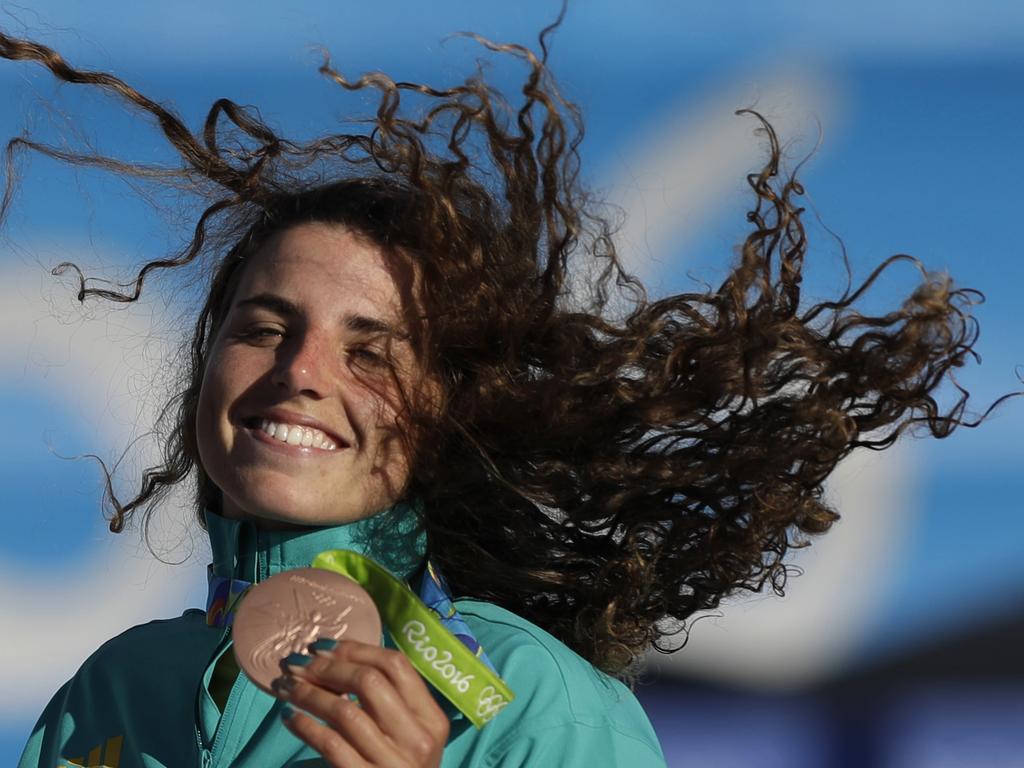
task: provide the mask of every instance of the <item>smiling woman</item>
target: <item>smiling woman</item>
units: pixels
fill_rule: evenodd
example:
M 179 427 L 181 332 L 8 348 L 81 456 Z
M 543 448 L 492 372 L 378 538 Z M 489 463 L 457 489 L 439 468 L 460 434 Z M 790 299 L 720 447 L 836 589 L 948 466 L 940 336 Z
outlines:
M 133 499 L 110 495 L 112 531 L 155 511 L 170 487 L 194 480 L 196 516 L 213 543 L 208 609 L 134 628 L 101 647 L 54 697 L 30 738 L 21 768 L 73 761 L 154 766 L 401 765 L 406 766 L 663 765 L 659 745 L 637 701 L 624 684 L 647 649 L 666 646 L 687 620 L 737 591 L 784 587 L 786 552 L 827 531 L 838 515 L 822 498 L 822 484 L 840 460 L 857 447 L 885 448 L 913 426 L 943 437 L 963 423 L 966 392 L 947 415 L 939 412 L 932 394 L 971 354 L 977 330 L 968 310 L 976 294 L 930 273 L 900 307 L 879 317 L 860 314 L 852 305 L 895 257 L 836 300 L 802 306 L 801 271 L 807 250 L 796 179 L 778 179 L 780 148 L 767 122 L 768 162 L 749 178 L 756 200 L 738 262 L 718 290 L 652 300 L 620 264 L 609 219 L 579 183 L 580 116 L 561 96 L 546 66 L 548 29 L 540 37 L 541 56 L 518 45 L 480 44 L 527 66 L 520 101 L 514 105 L 477 76 L 448 88 L 394 81 L 379 72 L 351 81 L 325 62 L 320 71 L 344 89 L 380 91 L 380 105 L 364 133 L 332 133 L 302 144 L 279 137 L 251 110 L 220 99 L 196 135 L 174 113 L 112 75 L 73 68 L 49 47 L 0 35 L 0 57 L 40 62 L 61 80 L 103 88 L 153 119 L 182 160 L 180 166 L 154 167 L 17 138 L 9 144 L 9 171 L 23 149 L 193 191 L 207 202 L 184 251 L 146 263 L 127 292 L 81 279 L 80 297 L 135 302 L 152 271 L 198 269 L 210 287 L 196 321 L 180 393 L 165 413 L 172 422 L 163 465 L 147 472 Z M 268 692 L 240 673 L 231 653 L 233 610 L 252 583 L 313 564 L 345 563 L 372 588 L 382 614 L 410 619 L 387 627 L 383 646 L 320 636 L 330 595 L 320 592 L 276 607 L 308 616 L 295 635 L 313 640 L 296 649 L 281 641 L 282 674 Z M 15 189 L 10 172 L 1 215 Z
M 411 348 L 406 328 L 413 308 L 405 306 L 391 266 L 378 245 L 341 224 L 301 223 L 276 233 L 246 261 L 214 339 L 199 393 L 196 427 L 200 464 L 222 494 L 221 513 L 230 518 L 307 525 L 354 523 L 394 504 L 407 490 L 410 462 L 397 392 L 423 389 L 421 366 Z M 400 389 L 381 375 L 393 372 Z

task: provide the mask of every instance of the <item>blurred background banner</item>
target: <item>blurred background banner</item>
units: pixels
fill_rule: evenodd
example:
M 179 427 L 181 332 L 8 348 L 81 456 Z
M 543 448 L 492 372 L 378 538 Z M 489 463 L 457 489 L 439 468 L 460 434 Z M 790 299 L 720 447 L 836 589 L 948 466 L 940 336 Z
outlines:
M 844 246 L 857 284 L 886 256 L 906 252 L 988 297 L 977 307 L 982 363 L 957 372 L 978 414 L 997 396 L 1021 386 L 1024 268 L 1020 210 L 1024 201 L 1024 5 L 1017 2 L 860 2 L 855 13 L 824 2 L 630 3 L 590 0 L 572 4 L 549 61 L 567 96 L 582 106 L 588 131 L 582 150 L 587 181 L 627 215 L 619 240 L 629 266 L 662 294 L 719 284 L 746 233 L 745 212 L 754 199 L 744 179 L 766 159 L 765 138 L 736 109 L 753 106 L 770 119 L 783 140 L 790 169 L 814 152 L 802 169 L 810 244 L 804 300 L 836 296 L 845 288 Z M 637 687 L 673 766 L 885 766 L 889 768 L 1024 766 L 1024 469 L 1021 456 L 1024 401 L 1010 400 L 979 430 L 958 430 L 949 440 L 902 440 L 891 451 L 853 454 L 830 479 L 827 492 L 844 516 L 829 535 L 792 558 L 803 574 L 790 580 L 786 594 L 740 597 L 694 624 L 686 647 L 671 656 L 653 656 Z M 133 625 L 204 603 L 207 542 L 178 499 L 165 505 L 149 534 L 166 564 L 151 556 L 135 532 L 107 534 L 100 510 L 101 475 L 94 462 L 67 459 L 92 452 L 111 465 L 132 445 L 117 477 L 128 492 L 157 455 L 150 426 L 174 383 L 177 354 L 196 296 L 169 280 L 153 279 L 138 307 L 78 306 L 71 280 L 49 276 L 50 267 L 71 259 L 91 273 L 127 280 L 135 266 L 180 244 L 190 222 L 187 202 L 98 172 L 22 155 L 17 196 L 0 239 L 0 387 L 5 405 L 0 470 L 8 501 L 0 547 L 0 609 L 9 628 L 2 639 L 6 670 L 0 689 L 0 765 L 12 765 L 47 698 L 101 642 Z M 450 33 L 467 29 L 496 40 L 534 45 L 537 31 L 557 15 L 557 3 L 391 2 L 385 9 L 350 0 L 144 3 L 35 0 L 0 5 L 0 28 L 53 45 L 79 67 L 113 71 L 199 128 L 210 104 L 222 96 L 252 106 L 287 135 L 304 139 L 375 108 L 369 95 L 347 95 L 315 73 L 325 47 L 347 75 L 379 69 L 399 79 L 451 84 L 469 73 L 482 49 Z M 0 61 L 0 137 L 30 133 L 57 143 L 80 142 L 134 161 L 171 160 L 157 131 L 108 97 L 55 82 L 36 67 Z M 912 265 L 892 268 L 863 299 L 864 312 L 897 306 L 921 280 Z M 509 93 L 523 73 L 513 62 L 495 61 L 488 75 Z M 945 391 L 939 402 L 947 410 L 958 393 Z

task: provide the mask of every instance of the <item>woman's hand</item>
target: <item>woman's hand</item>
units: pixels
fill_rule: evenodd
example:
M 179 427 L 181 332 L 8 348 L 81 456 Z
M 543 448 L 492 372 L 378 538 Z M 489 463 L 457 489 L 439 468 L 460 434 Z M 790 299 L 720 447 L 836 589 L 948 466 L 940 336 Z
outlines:
M 439 766 L 449 731 L 449 720 L 434 699 L 423 680 L 404 655 L 397 651 L 354 641 L 342 641 L 332 650 L 325 650 L 332 641 L 321 640 L 311 646 L 312 656 L 293 655 L 284 661 L 286 673 L 272 684 L 277 696 L 324 721 L 325 726 L 302 712 L 294 711 L 285 721 L 291 731 L 323 756 L 331 766 L 350 768 L 377 767 L 426 768 Z M 355 694 L 359 703 L 349 699 L 348 694 Z

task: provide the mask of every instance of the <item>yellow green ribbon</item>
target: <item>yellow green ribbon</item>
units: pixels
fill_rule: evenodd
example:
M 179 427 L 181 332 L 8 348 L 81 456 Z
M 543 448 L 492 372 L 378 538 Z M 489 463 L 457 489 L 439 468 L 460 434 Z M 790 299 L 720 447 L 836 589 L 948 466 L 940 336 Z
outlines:
M 491 721 L 515 696 L 501 678 L 451 633 L 409 587 L 372 559 L 348 550 L 330 550 L 317 554 L 311 566 L 333 571 L 358 582 L 372 597 L 395 644 L 426 679 L 478 728 Z

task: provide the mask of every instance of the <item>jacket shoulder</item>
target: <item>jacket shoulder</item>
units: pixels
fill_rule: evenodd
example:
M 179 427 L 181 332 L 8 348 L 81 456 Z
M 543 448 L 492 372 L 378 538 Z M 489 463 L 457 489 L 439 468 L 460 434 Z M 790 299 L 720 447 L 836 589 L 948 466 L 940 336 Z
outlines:
M 191 733 L 191 708 L 181 705 L 194 697 L 196 673 L 200 673 L 219 639 L 218 631 L 201 632 L 196 629 L 205 628 L 205 613 L 190 609 L 178 618 L 156 620 L 131 627 L 105 642 L 84 661 L 74 675 L 54 695 L 36 723 L 19 764 L 19 768 L 51 767 L 68 761 L 86 764 L 86 755 L 103 754 L 109 762 L 117 764 L 109 755 L 123 756 L 140 733 L 147 733 L 153 727 L 150 721 L 159 720 L 159 730 L 169 734 Z M 158 718 L 153 718 L 154 705 L 163 707 Z
M 579 754 L 592 754 L 579 741 L 589 742 L 596 748 L 650 753 L 658 762 L 661 751 L 654 731 L 638 700 L 624 684 L 600 670 L 545 630 L 513 612 L 487 602 L 463 599 L 455 602 L 456 607 L 515 696 L 509 705 L 485 730 L 501 723 L 490 735 L 492 756 L 510 748 L 530 748 L 535 759 L 546 750 L 558 752 L 572 743 Z
M 189 609 L 179 617 L 153 620 L 127 629 L 103 643 L 83 663 L 73 679 L 82 683 L 101 683 L 104 678 L 130 679 L 140 682 L 145 678 L 147 685 L 155 681 L 168 679 L 169 667 L 191 666 L 198 665 L 200 672 L 220 639 L 220 630 L 196 631 L 205 628 L 205 614 L 197 609 Z

